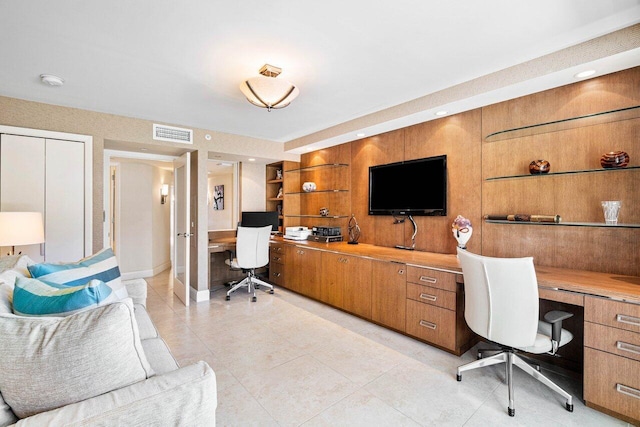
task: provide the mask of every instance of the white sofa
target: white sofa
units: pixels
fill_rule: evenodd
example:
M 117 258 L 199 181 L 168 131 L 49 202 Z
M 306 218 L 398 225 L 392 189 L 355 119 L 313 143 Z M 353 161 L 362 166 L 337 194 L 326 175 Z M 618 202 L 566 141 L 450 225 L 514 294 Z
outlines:
M 180 368 L 165 343 L 159 335 L 146 310 L 147 283 L 141 279 L 124 282 L 131 301 L 122 301 L 80 312 L 64 318 L 15 316 L 12 309 L 13 276 L 29 274 L 21 265 L 0 266 L 0 369 L 0 426 L 87 425 L 112 426 L 116 425 L 139 426 L 169 425 L 202 426 L 215 425 L 215 412 L 217 405 L 216 377 L 213 371 L 204 361 Z

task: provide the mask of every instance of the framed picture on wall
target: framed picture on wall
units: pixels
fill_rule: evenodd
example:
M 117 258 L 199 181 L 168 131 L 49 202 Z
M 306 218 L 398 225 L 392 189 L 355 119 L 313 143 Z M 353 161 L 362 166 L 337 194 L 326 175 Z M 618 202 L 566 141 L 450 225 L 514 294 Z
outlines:
M 224 185 L 215 185 L 214 187 L 214 191 L 213 210 L 224 210 Z

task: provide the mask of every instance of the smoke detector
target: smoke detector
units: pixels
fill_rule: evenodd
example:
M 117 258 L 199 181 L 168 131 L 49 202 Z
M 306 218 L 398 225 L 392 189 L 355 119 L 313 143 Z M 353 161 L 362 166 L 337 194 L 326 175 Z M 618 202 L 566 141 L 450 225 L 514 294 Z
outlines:
M 45 84 L 56 87 L 63 86 L 64 84 L 64 79 L 54 75 L 44 74 L 40 74 L 40 78 L 43 84 Z

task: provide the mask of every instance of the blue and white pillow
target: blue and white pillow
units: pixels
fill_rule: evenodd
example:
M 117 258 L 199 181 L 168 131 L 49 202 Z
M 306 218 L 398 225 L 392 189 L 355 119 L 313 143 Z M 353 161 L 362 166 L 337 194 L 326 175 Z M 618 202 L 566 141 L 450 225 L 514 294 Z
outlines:
M 101 281 L 93 279 L 83 285 L 69 286 L 46 282 L 37 279 L 17 277 L 13 294 L 13 310 L 15 315 L 30 316 L 51 316 L 62 317 L 74 314 L 80 311 L 104 305 L 117 301 L 115 294 L 111 288 Z
M 111 248 L 106 248 L 99 252 L 76 263 L 44 263 L 27 266 L 32 277 L 51 283 L 69 286 L 70 287 L 82 285 L 94 279 L 102 281 L 113 290 L 117 299 L 123 299 L 128 297 L 126 287 L 122 284 L 120 270 L 119 271 L 117 260 Z

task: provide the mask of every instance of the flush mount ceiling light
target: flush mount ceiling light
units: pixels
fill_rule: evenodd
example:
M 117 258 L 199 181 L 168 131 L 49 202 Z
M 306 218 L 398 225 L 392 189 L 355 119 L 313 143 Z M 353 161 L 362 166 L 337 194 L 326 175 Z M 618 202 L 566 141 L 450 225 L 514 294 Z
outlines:
M 260 76 L 250 78 L 240 84 L 240 89 L 250 103 L 262 108 L 266 108 L 269 112 L 272 109 L 280 109 L 287 106 L 298 96 L 299 92 L 298 87 L 287 81 L 276 78 L 283 69 L 266 64 L 259 70 Z
M 437 116 L 443 116 L 447 114 L 448 112 L 444 110 L 440 110 L 442 111 L 438 111 L 434 114 Z
M 47 84 L 47 85 L 56 87 L 63 86 L 64 82 L 64 79 L 54 75 L 44 74 L 40 74 L 40 78 L 43 84 Z

